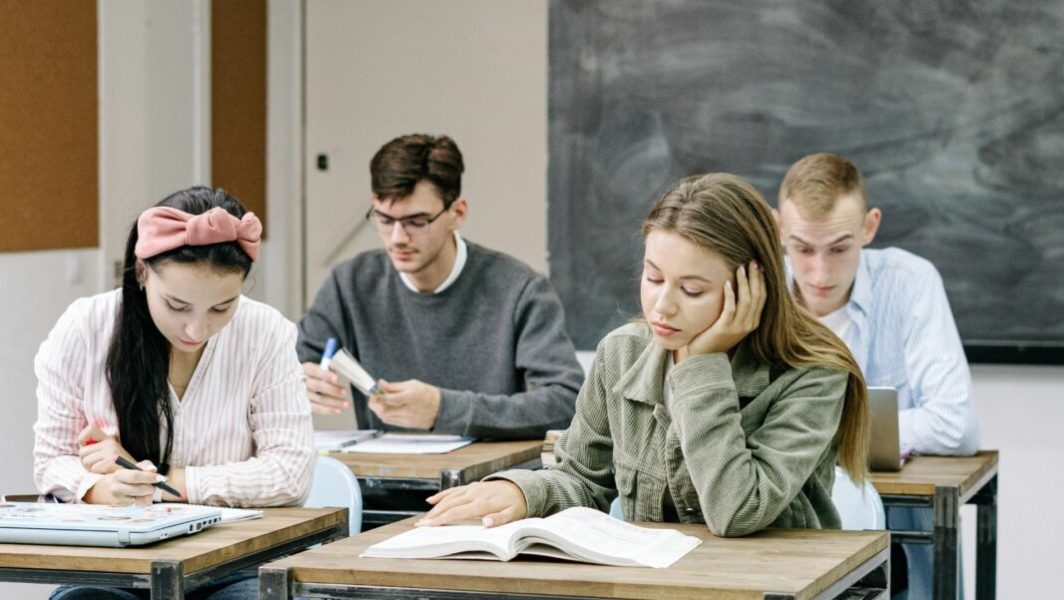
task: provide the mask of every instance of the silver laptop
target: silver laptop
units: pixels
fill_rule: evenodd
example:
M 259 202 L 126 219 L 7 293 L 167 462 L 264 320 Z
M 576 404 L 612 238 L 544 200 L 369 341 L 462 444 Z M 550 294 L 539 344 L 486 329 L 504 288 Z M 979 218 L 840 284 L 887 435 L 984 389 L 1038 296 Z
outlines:
M 222 511 L 214 507 L 186 506 L 116 507 L 99 505 L 16 502 L 0 503 L 0 543 L 121 547 L 147 544 L 201 531 L 221 521 Z
M 903 464 L 900 453 L 897 394 L 896 389 L 891 387 L 868 387 L 871 420 L 871 437 L 869 457 L 869 468 L 874 471 L 899 471 Z

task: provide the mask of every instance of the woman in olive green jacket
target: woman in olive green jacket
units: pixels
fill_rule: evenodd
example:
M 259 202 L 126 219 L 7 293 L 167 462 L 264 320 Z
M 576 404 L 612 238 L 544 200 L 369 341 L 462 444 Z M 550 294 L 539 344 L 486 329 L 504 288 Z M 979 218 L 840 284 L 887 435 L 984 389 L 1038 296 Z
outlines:
M 836 461 L 859 483 L 864 480 L 868 438 L 867 393 L 860 370 L 843 343 L 796 304 L 787 290 L 779 235 L 771 210 L 756 190 L 740 178 L 725 173 L 687 178 L 664 194 L 644 222 L 645 252 L 641 285 L 643 320 L 612 331 L 599 345 L 591 372 L 579 395 L 574 420 L 556 448 L 558 464 L 548 471 L 509 471 L 468 486 L 446 490 L 428 499 L 435 506 L 419 524 L 435 525 L 478 516 L 490 527 L 528 516 L 542 516 L 573 506 L 593 506 L 605 511 L 613 497 L 620 495 L 624 516 L 631 521 L 705 522 L 716 535 L 739 536 L 767 527 L 838 528 L 839 518 L 830 498 Z

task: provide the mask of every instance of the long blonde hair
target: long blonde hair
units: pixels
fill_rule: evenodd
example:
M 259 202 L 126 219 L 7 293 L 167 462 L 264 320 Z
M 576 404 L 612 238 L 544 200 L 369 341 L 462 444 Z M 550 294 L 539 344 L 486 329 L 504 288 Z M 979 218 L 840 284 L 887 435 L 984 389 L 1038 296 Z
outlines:
M 686 178 L 664 194 L 652 209 L 643 224 L 644 237 L 653 229 L 672 232 L 703 248 L 720 255 L 732 270 L 753 260 L 759 263 L 764 274 L 766 299 L 759 326 L 745 339 L 760 362 L 796 368 L 828 368 L 848 372 L 849 378 L 842 415 L 835 439 L 838 461 L 858 485 L 863 483 L 866 473 L 870 432 L 867 391 L 862 372 L 846 345 L 799 305 L 788 291 L 779 233 L 769 206 L 757 190 L 741 178 L 724 172 Z

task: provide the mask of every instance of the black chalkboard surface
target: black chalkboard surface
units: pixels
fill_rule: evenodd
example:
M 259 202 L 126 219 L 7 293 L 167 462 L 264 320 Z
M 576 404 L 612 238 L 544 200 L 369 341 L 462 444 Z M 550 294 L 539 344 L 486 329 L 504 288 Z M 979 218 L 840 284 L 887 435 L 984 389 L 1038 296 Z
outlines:
M 730 171 L 749 179 L 774 205 L 779 182 L 789 165 L 805 154 L 826 150 L 848 156 L 865 174 L 871 204 L 885 212 L 876 247 L 898 246 L 930 259 L 941 272 L 970 360 L 988 362 L 1064 362 L 1064 3 L 1058 1 L 884 2 L 873 0 L 802 2 L 695 0 L 551 0 L 549 36 L 549 244 L 551 277 L 567 309 L 568 326 L 579 348 L 590 349 L 612 328 L 638 314 L 638 279 L 642 248 L 639 224 L 658 195 L 685 174 Z

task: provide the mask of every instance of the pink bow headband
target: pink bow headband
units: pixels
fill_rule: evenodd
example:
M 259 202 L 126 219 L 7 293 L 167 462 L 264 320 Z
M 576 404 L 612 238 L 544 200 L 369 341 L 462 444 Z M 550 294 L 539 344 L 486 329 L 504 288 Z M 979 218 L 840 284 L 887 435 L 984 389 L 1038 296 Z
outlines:
M 138 241 L 135 248 L 135 256 L 145 259 L 185 245 L 197 246 L 236 241 L 253 261 L 257 259 L 262 231 L 261 221 L 250 211 L 239 219 L 220 207 L 216 207 L 202 214 L 194 215 L 169 207 L 154 207 L 143 212 L 138 219 Z

